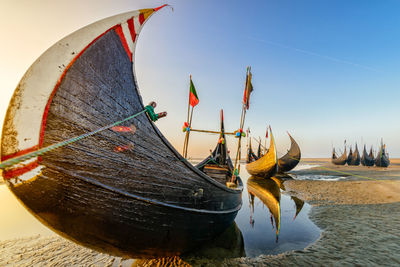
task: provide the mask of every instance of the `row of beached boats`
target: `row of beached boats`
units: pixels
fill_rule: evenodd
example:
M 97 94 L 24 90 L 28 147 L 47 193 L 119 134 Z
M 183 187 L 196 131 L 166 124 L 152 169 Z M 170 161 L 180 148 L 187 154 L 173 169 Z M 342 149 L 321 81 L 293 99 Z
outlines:
M 350 166 L 356 166 L 360 165 L 367 166 L 388 167 L 390 163 L 389 155 L 386 150 L 386 145 L 381 142 L 380 148 L 375 157 L 373 152 L 372 145 L 368 154 L 366 147 L 364 143 L 363 153 L 361 157 L 356 143 L 354 152 L 350 146 L 350 151 L 347 156 L 347 150 L 345 145 L 343 154 L 338 157 L 336 153 L 335 148 L 333 148 L 331 162 L 336 165 L 344 165 L 346 164 Z

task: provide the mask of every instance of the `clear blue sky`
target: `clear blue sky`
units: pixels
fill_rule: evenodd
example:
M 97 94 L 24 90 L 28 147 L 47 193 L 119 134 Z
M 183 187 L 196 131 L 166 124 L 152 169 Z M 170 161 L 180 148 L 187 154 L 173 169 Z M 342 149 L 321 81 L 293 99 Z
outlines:
M 59 39 L 77 29 L 102 18 L 138 8 L 152 7 L 167 3 L 173 6 L 174 12 L 168 9 L 162 10 L 152 17 L 142 31 L 136 51 L 136 71 L 140 88 L 145 101 L 156 100 L 159 104 L 159 108 L 168 111 L 169 116 L 158 123 L 161 130 L 180 151 L 184 137 L 181 127 L 186 118 L 189 77 L 191 72 L 201 103 L 195 108 L 193 128 L 218 129 L 219 108 L 224 108 L 227 130 L 234 130 L 238 128 L 246 67 L 252 65 L 254 91 L 247 117 L 246 126 L 250 126 L 255 136 L 264 136 L 266 124 L 271 124 L 280 154 L 284 153 L 289 144 L 288 137 L 284 134 L 287 130 L 299 141 L 304 157 L 330 157 L 332 144 L 341 148 L 344 138 L 350 143 L 361 142 L 376 146 L 382 136 L 392 157 L 400 157 L 400 125 L 397 116 L 400 111 L 399 99 L 400 65 L 400 1 L 356 1 L 352 0 L 334 1 L 267 0 L 249 1 L 220 0 L 132 1 L 38 1 L 34 3 L 5 0 L 0 3 L 2 44 L 0 42 L 0 82 L 2 95 L 1 110 L 3 116 L 10 96 L 22 75 L 38 56 Z M 216 136 L 192 134 L 189 154 L 195 156 L 206 155 L 216 141 Z M 234 141 L 229 141 L 230 148 L 234 151 Z

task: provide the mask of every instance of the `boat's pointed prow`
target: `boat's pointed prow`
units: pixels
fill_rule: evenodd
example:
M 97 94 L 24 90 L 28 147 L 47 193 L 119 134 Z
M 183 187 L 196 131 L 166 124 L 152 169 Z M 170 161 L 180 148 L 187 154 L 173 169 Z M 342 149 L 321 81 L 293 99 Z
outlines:
M 291 170 L 296 167 L 299 162 L 301 158 L 301 153 L 299 145 L 297 143 L 291 135 L 290 135 L 288 131 L 287 133 L 291 141 L 291 145 L 289 150 L 288 151 L 285 155 L 278 159 L 278 172 L 280 173 L 287 172 Z
M 232 224 L 242 204 L 241 194 L 243 187 L 239 177 L 235 188 L 228 188 L 224 180 L 220 182 L 197 169 L 181 156 L 157 128 L 151 115 L 154 110 L 154 105 L 144 107 L 133 69 L 135 46 L 140 32 L 147 19 L 164 5 L 158 8 L 138 10 L 118 15 L 96 22 L 77 31 L 59 41 L 45 52 L 30 68 L 22 79 L 10 103 L 2 133 L 1 152 L 2 160 L 11 159 L 78 137 L 87 137 L 22 162 L 6 172 L 8 187 L 39 220 L 61 235 L 87 247 L 109 254 L 130 258 L 149 258 L 178 255 L 196 247 L 208 240 L 212 240 Z M 119 127 L 107 127 L 118 122 Z
M 246 168 L 250 175 L 257 176 L 266 177 L 271 176 L 277 172 L 277 154 L 274 136 L 270 126 L 270 146 L 268 152 L 259 159 L 250 163 L 246 164 Z

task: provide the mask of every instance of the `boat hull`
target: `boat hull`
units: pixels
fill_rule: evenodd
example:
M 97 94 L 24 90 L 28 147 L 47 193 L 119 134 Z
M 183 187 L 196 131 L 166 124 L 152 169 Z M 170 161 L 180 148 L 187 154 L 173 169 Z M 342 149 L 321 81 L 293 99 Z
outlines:
M 240 177 L 236 188 L 230 188 L 206 175 L 194 167 L 176 151 L 146 114 L 143 113 L 121 125 L 127 132 L 111 128 L 29 160 L 25 166 L 4 172 L 8 187 L 40 221 L 61 235 L 90 248 L 118 256 L 139 258 L 175 255 L 185 252 L 206 241 L 211 240 L 232 223 L 242 204 L 241 195 L 243 188 Z M 59 72 L 52 88 L 48 92 L 46 105 L 38 109 L 41 121 L 36 133 L 38 145 L 28 149 L 23 149 L 23 141 L 15 127 L 25 127 L 33 130 L 32 125 L 19 126 L 13 117 L 31 116 L 25 110 L 34 109 L 38 103 L 26 95 L 32 90 L 44 95 L 42 83 L 34 87 L 29 79 L 46 80 L 48 75 L 35 67 L 47 57 L 48 51 L 37 60 L 20 83 L 10 104 L 2 137 L 2 160 L 39 148 L 48 146 L 98 129 L 136 114 L 144 109 L 133 72 L 132 47 L 127 45 L 129 38 L 129 20 L 125 14 L 120 24 L 104 26 L 104 21 L 87 26 L 62 40 L 49 49 L 52 54 L 51 59 L 57 60 L 57 49 L 65 47 L 72 49 L 75 56 L 72 61 L 66 62 L 64 71 Z M 99 29 L 108 28 L 87 44 L 83 50 L 73 51 L 73 42 Z M 142 24 L 152 10 L 134 13 L 133 21 L 136 26 Z M 53 62 L 53 68 L 63 68 Z M 111 20 L 114 24 L 118 16 Z
M 385 155 L 378 155 L 378 156 L 375 161 L 375 165 L 378 167 L 388 167 L 390 165 L 390 161 L 388 157 Z
M 246 168 L 249 174 L 253 176 L 264 177 L 269 177 L 274 175 L 277 171 L 278 166 L 276 150 L 275 144 L 273 136 L 271 131 L 271 136 L 270 147 L 267 153 L 257 160 L 250 163 L 246 164 Z
M 66 182 L 73 177 L 64 176 L 56 181 L 44 176 L 30 182 L 10 187 L 13 193 L 18 196 L 31 213 L 47 226 L 59 234 L 84 246 L 106 253 L 131 258 L 159 257 L 177 255 L 189 251 L 205 242 L 213 239 L 231 225 L 238 211 L 234 209 L 230 212 L 218 213 L 201 212 L 193 210 L 166 206 L 161 204 L 157 204 L 133 197 L 125 196 L 118 192 L 114 192 L 82 180 L 73 179 Z
M 291 140 L 291 145 L 290 149 L 285 155 L 278 159 L 278 173 L 288 172 L 289 171 L 296 167 L 299 162 L 301 158 L 301 153 L 300 148 L 297 143 L 292 137 L 289 133 L 289 136 Z

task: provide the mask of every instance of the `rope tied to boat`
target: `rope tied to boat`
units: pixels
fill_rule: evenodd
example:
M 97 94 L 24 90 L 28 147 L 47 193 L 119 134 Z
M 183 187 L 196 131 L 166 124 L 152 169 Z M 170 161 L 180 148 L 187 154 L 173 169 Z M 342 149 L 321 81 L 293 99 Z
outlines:
M 71 144 L 88 137 L 96 134 L 103 131 L 121 124 L 122 123 L 132 119 L 146 112 L 148 116 L 154 122 L 161 118 L 166 116 L 168 114 L 165 112 L 155 114 L 154 109 L 156 106 L 156 102 L 151 102 L 150 104 L 144 107 L 144 109 L 124 119 L 102 127 L 91 132 L 80 135 L 57 143 L 37 150 L 24 155 L 9 159 L 0 163 L 0 169 L 4 170 L 15 165 L 32 158 L 37 157 L 61 147 Z

